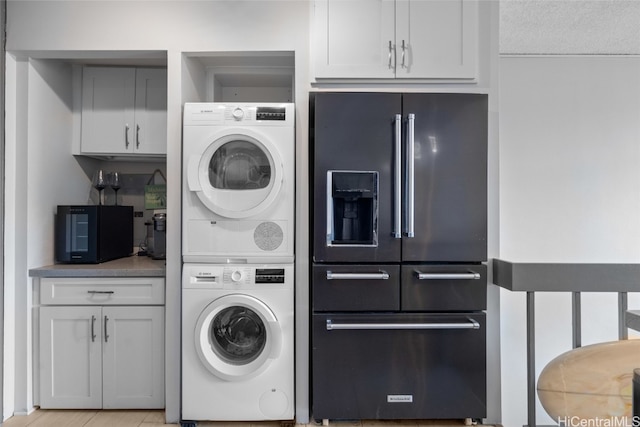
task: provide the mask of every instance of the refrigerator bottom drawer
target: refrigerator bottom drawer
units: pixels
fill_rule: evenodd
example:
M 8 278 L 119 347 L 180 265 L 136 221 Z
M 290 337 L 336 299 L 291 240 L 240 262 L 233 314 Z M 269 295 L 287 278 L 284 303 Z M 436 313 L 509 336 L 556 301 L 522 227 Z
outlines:
M 448 314 L 339 314 L 325 313 L 313 315 L 312 348 L 312 414 L 315 419 L 412 419 L 486 418 L 486 315 L 482 312 Z

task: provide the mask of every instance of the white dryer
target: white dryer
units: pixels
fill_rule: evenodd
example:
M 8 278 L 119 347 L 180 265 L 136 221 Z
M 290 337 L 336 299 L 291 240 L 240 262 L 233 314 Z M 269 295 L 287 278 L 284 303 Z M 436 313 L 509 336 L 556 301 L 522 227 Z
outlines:
M 259 104 L 229 103 L 186 103 L 184 108 L 183 149 L 183 262 L 220 263 L 240 262 L 255 263 L 271 262 L 282 263 L 293 263 L 295 153 L 294 104 L 263 103 Z
M 188 421 L 209 420 L 232 421 L 272 420 L 289 420 L 294 418 L 294 336 L 293 265 L 224 265 L 185 264 L 183 271 L 182 325 L 182 419 Z

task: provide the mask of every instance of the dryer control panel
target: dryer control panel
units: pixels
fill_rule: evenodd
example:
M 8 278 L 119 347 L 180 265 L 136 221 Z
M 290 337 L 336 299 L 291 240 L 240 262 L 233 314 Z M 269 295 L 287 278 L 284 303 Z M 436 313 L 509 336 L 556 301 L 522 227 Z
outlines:
M 286 120 L 286 107 L 257 107 L 256 115 L 256 119 L 260 120 L 283 121 Z
M 295 107 L 293 103 L 258 103 L 254 104 L 244 103 L 186 103 L 184 109 L 184 126 L 227 126 L 231 125 L 258 126 L 294 127 Z

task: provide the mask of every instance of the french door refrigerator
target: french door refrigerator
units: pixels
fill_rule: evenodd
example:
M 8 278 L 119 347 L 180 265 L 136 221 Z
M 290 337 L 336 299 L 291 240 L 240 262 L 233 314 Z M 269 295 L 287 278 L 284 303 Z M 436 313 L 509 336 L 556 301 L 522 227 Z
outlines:
M 317 92 L 310 95 L 310 140 L 312 252 L 311 389 L 313 418 L 318 419 L 428 419 L 461 418 L 480 419 L 486 417 L 486 284 L 487 188 L 487 96 L 483 94 L 437 93 L 379 93 Z

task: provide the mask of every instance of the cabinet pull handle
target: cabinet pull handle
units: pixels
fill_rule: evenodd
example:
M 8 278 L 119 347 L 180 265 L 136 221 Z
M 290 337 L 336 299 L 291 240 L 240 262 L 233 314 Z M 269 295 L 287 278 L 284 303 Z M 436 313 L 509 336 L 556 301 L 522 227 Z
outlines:
M 114 294 L 114 291 L 103 291 L 91 290 L 86 291 L 90 294 Z
M 480 274 L 472 271 L 465 273 L 421 273 L 417 271 L 416 272 L 418 280 L 477 280 L 481 278 Z
M 127 150 L 130 144 L 129 139 L 129 126 L 127 123 L 125 126 L 125 147 Z
M 104 319 L 104 331 L 105 343 L 108 342 L 109 334 L 108 336 L 107 328 L 108 318 L 105 314 Z
M 136 125 L 136 148 L 138 149 L 140 145 L 140 141 L 139 136 L 140 126 L 138 125 Z
M 392 69 L 392 42 L 393 41 L 389 40 L 388 45 L 388 68 L 391 69 Z
M 95 332 L 95 324 L 96 318 L 93 314 L 91 317 L 91 341 L 94 342 L 95 342 L 96 335 Z
M 382 271 L 375 273 L 335 273 L 327 270 L 326 276 L 327 280 L 388 280 L 390 276 L 387 272 Z
M 406 52 L 405 40 L 402 40 L 401 49 L 402 47 L 401 64 L 401 68 L 406 68 L 405 63 L 405 50 Z

